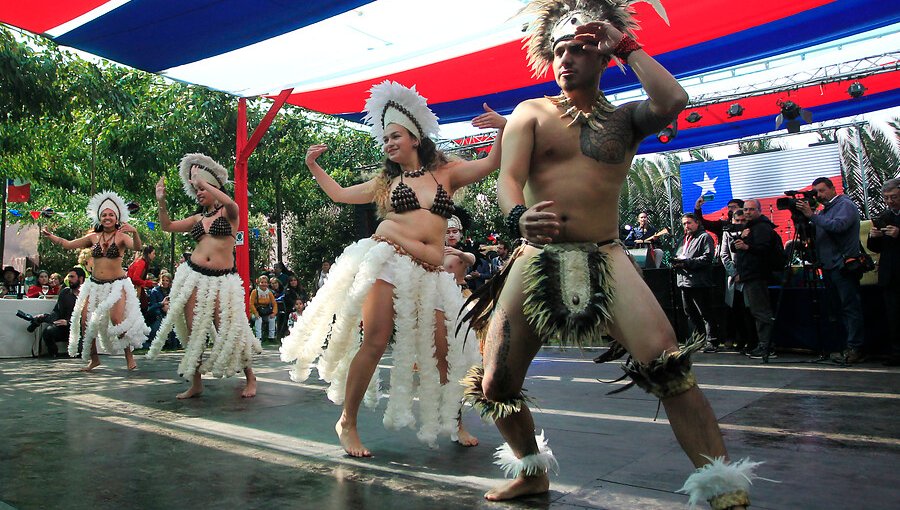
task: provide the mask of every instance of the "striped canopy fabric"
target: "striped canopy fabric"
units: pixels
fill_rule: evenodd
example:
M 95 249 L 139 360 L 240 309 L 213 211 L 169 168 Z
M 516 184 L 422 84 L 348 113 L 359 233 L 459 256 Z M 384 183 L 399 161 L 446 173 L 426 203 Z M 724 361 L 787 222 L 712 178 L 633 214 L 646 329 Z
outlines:
M 308 0 L 293 2 L 270 0 L 38 0 L 27 2 L 6 2 L 0 13 L 0 21 L 49 37 L 55 41 L 136 68 L 245 97 L 273 94 L 292 87 L 288 103 L 358 121 L 369 87 L 387 78 L 418 87 L 443 123 L 468 120 L 481 112 L 484 101 L 501 113 L 509 113 L 521 100 L 559 92 L 550 75 L 533 77 L 526 63 L 521 39 L 527 18 L 518 15 L 524 0 Z M 900 2 L 864 0 L 811 0 L 736 2 L 732 0 L 664 0 L 669 20 L 668 26 L 647 3 L 636 4 L 636 16 L 642 26 L 637 37 L 647 50 L 678 78 L 690 77 L 900 23 Z M 679 136 L 668 145 L 645 143 L 642 152 L 701 145 L 774 130 L 775 97 L 759 97 L 742 118 L 729 119 L 712 104 L 704 108 L 703 121 L 691 126 L 681 122 Z M 812 110 L 819 121 L 898 105 L 898 76 L 881 75 L 863 98 L 852 100 L 836 84 L 828 94 L 809 93 L 802 107 Z M 610 68 L 601 81 L 607 94 L 640 88 L 634 72 Z

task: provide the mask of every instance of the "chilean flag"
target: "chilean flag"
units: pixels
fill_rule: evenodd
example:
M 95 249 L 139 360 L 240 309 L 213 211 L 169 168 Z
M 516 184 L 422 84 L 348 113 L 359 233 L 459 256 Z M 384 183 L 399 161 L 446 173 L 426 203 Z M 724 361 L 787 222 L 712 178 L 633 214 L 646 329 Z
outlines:
M 7 179 L 7 202 L 12 203 L 18 203 L 27 202 L 30 198 L 30 183 L 21 179 Z
M 683 208 L 684 212 L 693 212 L 696 200 L 701 196 L 712 197 L 702 206 L 705 219 L 727 219 L 727 202 L 733 199 L 759 199 L 761 203 L 761 212 L 776 224 L 776 230 L 785 242 L 793 238 L 794 230 L 789 211 L 776 209 L 776 199 L 786 197 L 785 192 L 810 190 L 815 179 L 819 177 L 829 177 L 840 194 L 843 190 L 840 154 L 838 143 L 829 143 L 796 150 L 788 150 L 736 156 L 724 160 L 682 163 L 680 171 L 681 179 Z

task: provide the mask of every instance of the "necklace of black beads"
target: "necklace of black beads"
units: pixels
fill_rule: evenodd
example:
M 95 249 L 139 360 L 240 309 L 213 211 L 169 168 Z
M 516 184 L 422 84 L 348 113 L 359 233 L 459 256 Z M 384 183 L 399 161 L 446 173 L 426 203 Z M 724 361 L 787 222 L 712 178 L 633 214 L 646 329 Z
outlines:
M 419 177 L 425 175 L 426 171 L 424 167 L 421 167 L 417 170 L 408 172 L 404 171 L 403 176 L 407 178 L 414 178 Z

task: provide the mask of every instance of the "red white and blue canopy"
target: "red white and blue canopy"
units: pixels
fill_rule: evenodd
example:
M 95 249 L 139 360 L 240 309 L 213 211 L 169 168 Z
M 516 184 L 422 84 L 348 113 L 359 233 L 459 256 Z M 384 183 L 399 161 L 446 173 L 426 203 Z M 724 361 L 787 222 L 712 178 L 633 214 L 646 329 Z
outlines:
M 310 0 L 291 2 L 272 0 L 48 0 L 6 3 L 0 13 L 0 21 L 49 37 L 54 41 L 137 68 L 245 97 L 275 93 L 293 87 L 288 103 L 359 121 L 368 87 L 387 78 L 418 87 L 443 123 L 467 120 L 480 113 L 483 101 L 502 113 L 509 113 L 520 100 L 559 92 L 551 76 L 531 77 L 521 40 L 524 18 L 516 15 L 525 2 L 520 0 Z M 666 25 L 646 3 L 635 6 L 642 29 L 638 35 L 645 48 L 678 78 L 686 78 L 900 23 L 900 2 L 868 0 L 758 0 L 750 3 L 727 0 L 665 0 L 670 25 Z M 730 120 L 710 106 L 703 123 L 683 128 L 674 142 L 685 148 L 773 130 L 774 98 L 769 98 L 756 114 Z M 900 105 L 900 80 L 893 74 L 875 84 L 863 83 L 870 91 L 862 98 L 853 101 L 835 84 L 832 94 L 809 94 L 805 108 L 812 109 L 818 121 Z M 612 68 L 604 76 L 602 85 L 607 94 L 640 88 L 636 75 Z M 648 139 L 641 152 L 676 148 L 671 144 L 663 147 Z

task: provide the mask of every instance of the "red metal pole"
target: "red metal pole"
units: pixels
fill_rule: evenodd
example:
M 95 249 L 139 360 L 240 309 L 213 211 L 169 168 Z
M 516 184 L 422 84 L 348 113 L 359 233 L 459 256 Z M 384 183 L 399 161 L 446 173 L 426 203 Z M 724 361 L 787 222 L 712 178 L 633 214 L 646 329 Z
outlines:
M 239 231 L 238 235 L 240 244 L 236 244 L 236 268 L 244 283 L 245 295 L 245 308 L 249 314 L 249 299 L 251 282 L 250 275 L 250 266 L 248 220 L 249 214 L 248 191 L 248 160 L 273 121 L 277 113 L 287 100 L 293 89 L 286 89 L 281 91 L 260 123 L 255 129 L 249 141 L 247 135 L 248 130 L 246 98 L 239 98 L 237 125 L 235 170 L 234 174 L 235 190 L 235 201 L 240 210 Z
M 243 157 L 244 152 L 247 142 L 247 130 L 246 99 L 240 97 L 238 107 L 236 146 L 236 156 L 234 177 L 235 187 L 235 201 L 239 208 L 240 214 L 238 233 L 237 232 L 238 242 L 236 246 L 236 267 L 244 285 L 245 309 L 249 313 L 250 280 L 248 222 L 248 160 L 249 156 Z

